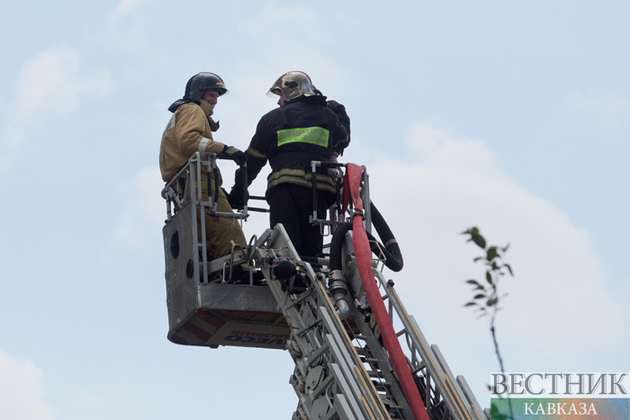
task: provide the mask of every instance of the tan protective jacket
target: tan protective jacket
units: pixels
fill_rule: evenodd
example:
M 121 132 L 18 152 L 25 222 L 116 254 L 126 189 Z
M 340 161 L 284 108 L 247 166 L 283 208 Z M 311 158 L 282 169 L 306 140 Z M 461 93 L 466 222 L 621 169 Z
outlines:
M 221 153 L 224 148 L 224 143 L 213 141 L 211 125 L 217 129 L 218 125 L 209 116 L 213 108 L 211 104 L 201 98 L 198 103 L 192 102 L 181 105 L 175 112 L 166 127 L 161 141 L 159 162 L 161 174 L 164 182 L 168 182 L 186 163 L 195 152 L 199 151 L 202 157 L 207 153 Z

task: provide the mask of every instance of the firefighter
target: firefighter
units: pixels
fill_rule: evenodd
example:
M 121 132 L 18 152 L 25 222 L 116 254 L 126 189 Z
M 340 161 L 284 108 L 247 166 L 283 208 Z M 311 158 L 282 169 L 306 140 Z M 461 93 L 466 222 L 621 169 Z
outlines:
M 184 166 L 192 155 L 198 151 L 203 158 L 206 153 L 227 153 L 240 165 L 246 160 L 245 153 L 235 148 L 213 140 L 212 132 L 217 131 L 220 123 L 214 121 L 211 116 L 219 98 L 228 92 L 223 80 L 215 73 L 203 72 L 195 75 L 187 82 L 183 98 L 174 102 L 169 109 L 173 114 L 163 133 L 160 149 L 159 164 L 163 180 L 167 182 Z M 210 256 L 220 257 L 229 253 L 232 247 L 232 243 L 247 246 L 243 231 L 234 226 L 232 219 L 206 216 L 206 241 Z M 224 193 L 220 190 L 217 212 L 233 212 Z M 207 173 L 202 171 L 201 185 L 203 193 L 202 200 L 208 201 L 207 185 Z M 214 182 L 222 183 L 221 176 L 216 181 L 212 173 L 211 186 L 214 192 Z
M 278 97 L 279 107 L 264 115 L 258 123 L 256 131 L 246 152 L 247 157 L 248 183 L 251 184 L 268 160 L 272 171 L 268 178 L 266 198 L 270 208 L 270 225 L 272 229 L 278 222 L 283 224 L 298 254 L 305 256 L 316 256 L 322 252 L 323 239 L 319 226 L 310 224 L 309 218 L 313 213 L 313 202 L 311 161 L 330 161 L 340 155 L 349 143 L 350 121 L 342 104 L 328 100 L 313 84 L 309 76 L 302 71 L 291 71 L 279 77 L 269 90 L 268 95 Z M 335 199 L 335 184 L 325 169 L 318 168 L 316 176 L 318 219 L 325 218 L 326 210 Z M 243 208 L 244 188 L 239 168 L 235 176 L 236 182 L 228 197 L 234 208 Z

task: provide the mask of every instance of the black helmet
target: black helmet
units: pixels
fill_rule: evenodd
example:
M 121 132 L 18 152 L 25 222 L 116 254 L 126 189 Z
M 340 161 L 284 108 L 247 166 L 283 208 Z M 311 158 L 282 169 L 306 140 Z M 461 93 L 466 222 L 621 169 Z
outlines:
M 294 99 L 300 96 L 313 96 L 319 94 L 319 92 L 312 83 L 311 79 L 306 73 L 299 71 L 290 71 L 279 77 L 266 94 L 269 96 L 278 95 L 282 93 L 287 101 Z
M 228 92 L 222 79 L 216 74 L 208 72 L 201 72 L 190 78 L 186 85 L 184 99 L 198 100 L 202 98 L 203 94 L 206 89 L 214 89 L 218 91 L 220 96 Z

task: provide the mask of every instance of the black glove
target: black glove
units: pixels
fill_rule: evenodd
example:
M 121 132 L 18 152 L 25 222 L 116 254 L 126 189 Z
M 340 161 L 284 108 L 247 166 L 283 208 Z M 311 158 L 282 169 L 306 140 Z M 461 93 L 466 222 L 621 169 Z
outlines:
M 244 207 L 244 195 L 242 190 L 239 191 L 239 190 L 233 187 L 231 191 L 227 196 L 228 201 L 230 205 L 233 209 L 242 210 Z
M 236 147 L 225 145 L 223 151 L 226 154 L 240 166 L 242 166 L 247 160 L 247 155 L 242 151 L 236 148 Z

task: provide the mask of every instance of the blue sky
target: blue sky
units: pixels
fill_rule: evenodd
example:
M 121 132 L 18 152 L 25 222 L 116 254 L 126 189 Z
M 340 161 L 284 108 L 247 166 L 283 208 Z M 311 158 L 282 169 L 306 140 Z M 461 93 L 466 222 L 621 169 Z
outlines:
M 353 140 L 343 159 L 369 167 L 373 199 L 398 237 L 407 266 L 401 273 L 387 273 L 429 341 L 439 346 L 455 374 L 464 374 L 483 406 L 489 405 L 485 386 L 498 368 L 486 322 L 461 306 L 472 296 L 464 281 L 484 274 L 471 260 L 479 254 L 459 233 L 476 224 L 494 245 L 512 244 L 506 257 L 517 277 L 504 280 L 508 295 L 496 326 L 508 371 L 628 372 L 630 278 L 626 262 L 630 249 L 630 80 L 630 4 L 626 1 L 433 1 L 351 2 L 247 1 L 169 2 L 156 0 L 23 2 L 0 1 L 0 181 L 3 193 L 0 230 L 0 418 L 14 420 L 289 418 L 298 401 L 288 382 L 293 367 L 287 352 L 231 348 L 214 350 L 177 346 L 168 342 L 161 232 L 165 213 L 157 162 L 161 133 L 170 116 L 167 107 L 182 95 L 187 78 L 202 70 L 222 75 L 231 93 L 221 98 L 214 115 L 222 122 L 215 139 L 245 150 L 259 118 L 277 105 L 264 94 L 276 78 L 288 70 L 305 70 L 324 94 L 345 104 L 351 117 Z M 245 226 L 246 237 L 262 233 L 267 221 L 257 214 Z M 233 167 L 223 167 L 229 187 Z

